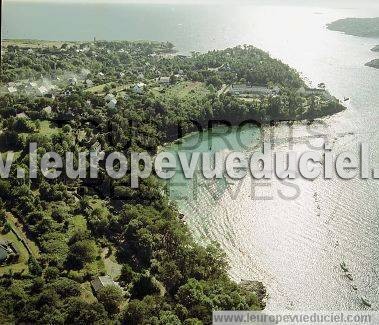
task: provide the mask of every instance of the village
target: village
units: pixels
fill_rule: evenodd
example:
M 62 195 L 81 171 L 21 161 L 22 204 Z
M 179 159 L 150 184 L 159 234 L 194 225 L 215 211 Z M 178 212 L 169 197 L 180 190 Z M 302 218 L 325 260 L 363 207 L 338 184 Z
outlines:
M 187 89 L 196 95 L 195 90 L 210 93 L 209 84 L 193 80 L 193 75 L 189 73 L 187 61 L 190 57 L 175 53 L 170 43 L 153 43 L 129 44 L 125 47 L 120 43 L 110 49 L 106 42 L 99 42 L 82 43 L 42 42 L 33 44 L 18 42 L 5 42 L 2 48 L 2 54 L 27 56 L 29 60 L 40 58 L 48 61 L 48 68 L 49 74 L 34 74 L 34 77 L 13 81 L 3 82 L 0 88 L 0 95 L 9 94 L 13 96 L 25 96 L 33 98 L 41 97 L 59 101 L 63 97 L 69 97 L 77 90 L 103 97 L 106 107 L 110 109 L 116 109 L 119 99 L 127 100 L 132 93 L 141 95 L 151 93 L 155 95 L 166 93 L 183 97 L 183 89 Z M 242 82 L 236 78 L 235 82 L 225 83 L 217 81 L 215 85 L 218 96 L 228 93 L 244 101 L 260 102 L 261 97 L 275 97 L 281 94 L 282 86 L 273 84 L 268 86 L 254 84 L 250 82 Z M 300 86 L 296 91 L 302 96 L 315 96 L 320 105 L 333 101 L 332 96 L 325 90 L 325 86 L 314 88 Z M 120 68 L 100 69 L 96 64 L 96 69 L 90 69 L 89 65 L 103 56 L 111 56 L 116 53 Z M 47 117 L 60 113 L 70 119 L 76 114 L 77 108 L 73 107 L 67 108 L 65 112 L 59 112 L 58 105 L 48 105 L 40 108 Z M 217 67 L 205 67 L 205 73 L 216 78 L 221 74 L 231 74 L 231 68 L 227 62 Z M 71 62 L 75 60 L 75 69 L 66 69 L 72 64 L 60 64 L 60 60 Z M 28 118 L 27 112 L 21 111 L 16 113 L 16 118 Z M 86 57 L 90 63 L 83 67 L 78 57 Z M 86 103 L 91 106 L 90 100 Z M 304 102 L 305 108 L 308 103 Z

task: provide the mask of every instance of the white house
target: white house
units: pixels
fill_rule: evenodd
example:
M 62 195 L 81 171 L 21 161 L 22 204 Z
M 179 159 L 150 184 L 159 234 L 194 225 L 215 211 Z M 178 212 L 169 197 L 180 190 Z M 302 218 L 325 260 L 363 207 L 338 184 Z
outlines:
M 261 86 L 252 86 L 244 84 L 233 84 L 230 88 L 231 93 L 235 94 L 236 95 L 244 94 L 263 95 L 267 95 L 271 94 L 271 90 L 269 88 Z
M 160 77 L 155 80 L 158 82 L 158 83 L 167 85 L 170 84 L 170 77 Z
M 109 93 L 104 97 L 104 100 L 108 102 L 115 98 L 115 96 L 113 94 Z
M 120 72 L 117 74 L 119 78 L 123 78 L 125 75 L 125 73 L 124 72 Z
M 68 81 L 70 85 L 76 85 L 77 83 L 78 82 L 76 77 L 71 77 L 73 78 L 69 78 Z
M 46 114 L 50 115 L 52 113 L 52 109 L 51 106 L 46 106 L 48 107 L 43 108 L 43 110 Z
M 8 92 L 8 93 L 13 94 L 17 92 L 17 88 L 16 88 L 12 86 L 7 88 Z
M 28 82 L 25 87 L 27 91 L 28 90 L 31 91 L 37 88 L 37 83 L 35 82 Z
M 87 79 L 86 78 L 85 83 L 87 87 L 92 87 L 93 85 L 93 81 L 89 79 Z
M 115 286 L 119 288 L 123 291 L 119 284 L 111 279 L 108 275 L 104 276 L 99 276 L 95 277 L 93 281 L 91 281 L 92 288 L 93 288 L 96 293 L 103 288 L 107 286 Z
M 81 75 L 86 76 L 90 74 L 90 70 L 83 68 L 81 70 Z
M 146 85 L 144 83 L 140 82 L 136 84 L 135 84 L 133 88 L 133 90 L 134 92 L 139 94 L 143 93 L 144 89 Z
M 114 99 L 110 100 L 107 104 L 106 106 L 111 109 L 115 109 L 116 107 L 117 101 L 114 97 Z
M 46 87 L 45 86 L 41 86 L 37 88 L 38 94 L 41 95 L 45 95 L 48 91 Z
M 104 73 L 100 72 L 96 75 L 100 78 L 103 78 L 104 77 Z
M 16 118 L 21 119 L 28 119 L 29 117 L 24 113 L 18 113 L 20 114 L 16 114 Z

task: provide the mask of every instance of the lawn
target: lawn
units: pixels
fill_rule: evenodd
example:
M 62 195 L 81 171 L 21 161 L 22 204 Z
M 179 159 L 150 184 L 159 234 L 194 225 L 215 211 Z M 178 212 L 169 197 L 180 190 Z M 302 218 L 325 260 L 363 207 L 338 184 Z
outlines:
M 106 94 L 104 90 L 105 87 L 108 86 L 110 87 L 109 93 L 111 93 L 115 94 L 125 90 L 129 88 L 130 86 L 130 84 L 126 84 L 118 85 L 114 88 L 111 87 L 111 84 L 113 84 L 113 82 L 108 82 L 110 83 L 106 83 L 91 87 L 86 89 L 86 92 L 95 93 L 99 94 L 100 95 L 104 95 Z
M 0 236 L 0 240 L 5 239 L 13 243 L 19 252 L 20 254 L 19 258 L 18 263 L 14 264 L 12 264 L 0 267 L 0 276 L 4 274 L 6 274 L 10 272 L 17 273 L 22 272 L 24 269 L 24 273 L 25 275 L 28 271 L 28 264 L 29 254 L 23 244 L 20 242 L 12 231 L 11 231 L 6 234 L 1 233 Z
M 184 100 L 196 95 L 197 98 L 206 96 L 209 92 L 209 91 L 205 84 L 201 82 L 184 81 L 186 82 L 182 82 L 166 87 L 155 87 L 152 91 L 156 96 L 175 97 Z
M 53 126 L 51 122 L 46 120 L 41 120 L 43 121 L 39 121 L 40 127 L 39 134 L 49 136 L 51 136 L 59 133 L 61 129 L 54 126 Z
M 20 256 L 19 257 L 18 263 L 7 265 L 0 268 L 0 275 L 6 274 L 11 271 L 12 272 L 24 272 L 24 274 L 28 272 L 28 264 L 29 254 L 26 248 L 23 243 L 19 240 L 13 231 L 10 231 L 7 233 L 0 232 L 0 239 L 5 239 L 13 243 L 19 252 Z M 11 226 L 13 230 L 17 232 L 18 236 L 26 242 L 35 258 L 39 256 L 39 252 L 38 248 L 35 243 L 26 238 L 26 234 L 23 232 L 22 227 L 14 216 L 10 214 L 7 214 L 7 221 Z
M 11 224 L 12 228 L 16 231 L 19 236 L 20 237 L 24 239 L 24 240 L 28 245 L 34 257 L 37 258 L 39 257 L 39 249 L 37 245 L 33 241 L 29 239 L 23 229 L 23 225 L 19 222 L 15 216 L 11 214 L 7 214 L 7 221 Z

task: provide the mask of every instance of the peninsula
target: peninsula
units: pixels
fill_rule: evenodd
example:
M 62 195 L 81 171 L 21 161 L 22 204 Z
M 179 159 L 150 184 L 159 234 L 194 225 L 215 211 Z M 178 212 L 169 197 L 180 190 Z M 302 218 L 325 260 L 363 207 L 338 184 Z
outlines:
M 374 68 L 379 69 L 379 59 L 375 59 L 371 61 L 367 63 L 366 62 L 366 66 L 368 66 Z
M 130 173 L 122 179 L 113 180 L 101 169 L 97 180 L 87 178 L 72 180 L 62 173 L 55 181 L 44 178 L 39 170 L 35 179 L 19 179 L 17 170 L 12 170 L 9 178 L 0 179 L 0 241 L 4 241 L 0 272 L 0 323 L 93 324 L 115 323 L 134 324 L 211 324 L 212 310 L 259 310 L 264 308 L 263 289 L 259 284 L 246 286 L 235 283 L 228 277 L 228 262 L 216 243 L 205 247 L 194 240 L 176 208 L 165 194 L 162 183 L 154 176 L 144 179 L 139 188 L 130 188 Z M 0 108 L 0 150 L 2 158 L 12 151 L 17 166 L 28 172 L 29 143 L 38 142 L 38 152 L 82 152 L 89 151 L 107 154 L 117 151 L 127 155 L 132 151 L 155 154 L 159 145 L 176 139 L 200 126 L 206 129 L 210 120 L 223 120 L 235 124 L 245 120 L 270 121 L 313 119 L 341 111 L 345 107 L 320 84 L 319 88 L 308 88 L 296 71 L 253 46 L 242 46 L 190 56 L 176 54 L 172 43 L 116 41 L 66 42 L 7 40 L 2 45 Z

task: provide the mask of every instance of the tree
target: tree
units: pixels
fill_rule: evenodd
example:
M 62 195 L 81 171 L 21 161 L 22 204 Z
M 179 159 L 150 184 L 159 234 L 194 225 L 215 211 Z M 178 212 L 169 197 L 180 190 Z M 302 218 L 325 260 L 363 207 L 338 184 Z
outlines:
M 86 263 L 90 263 L 94 261 L 98 255 L 98 248 L 94 240 L 83 240 L 77 242 L 70 246 L 70 250 L 69 252 L 68 259 L 71 265 L 75 268 L 75 267 L 81 269 Z
M 114 285 L 109 285 L 104 287 L 99 290 L 97 295 L 99 302 L 103 304 L 105 309 L 109 314 L 113 315 L 119 312 L 119 306 L 123 300 L 123 291 L 118 287 Z
M 40 276 L 41 275 L 43 270 L 41 266 L 39 264 L 35 259 L 34 257 L 30 256 L 28 262 L 29 270 L 31 274 Z
M 75 297 L 67 300 L 66 306 L 67 314 L 66 323 L 69 324 L 85 325 L 90 324 L 101 324 L 106 323 L 107 319 L 107 314 L 104 307 L 101 303 L 93 303 L 91 304 L 84 301 L 80 297 Z

